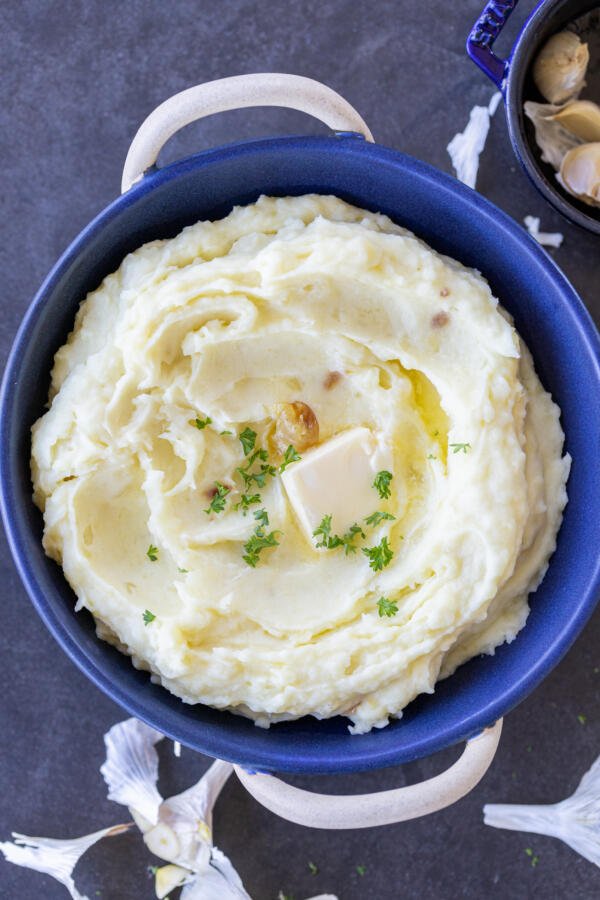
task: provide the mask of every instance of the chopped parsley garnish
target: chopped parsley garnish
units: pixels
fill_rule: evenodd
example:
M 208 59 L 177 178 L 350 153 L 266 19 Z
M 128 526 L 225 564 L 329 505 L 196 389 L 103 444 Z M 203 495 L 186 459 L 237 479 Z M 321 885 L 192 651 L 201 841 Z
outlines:
M 210 514 L 211 512 L 218 513 L 222 512 L 225 508 L 227 495 L 229 494 L 231 489 L 219 482 L 215 482 L 215 492 L 208 507 L 204 511 L 206 514 Z
M 392 559 L 394 554 L 388 543 L 387 537 L 383 537 L 380 543 L 370 548 L 363 548 L 362 551 L 369 559 L 369 564 L 373 571 L 380 571 L 388 565 Z
M 269 519 L 267 511 L 265 509 L 261 509 L 254 512 L 254 517 L 259 523 L 263 527 L 269 527 Z
M 143 614 L 143 619 L 144 623 L 146 626 L 153 622 L 156 618 L 156 617 L 157 616 L 147 609 L 146 609 Z
M 360 526 L 356 523 L 354 523 L 345 534 L 338 538 L 345 551 L 346 555 L 356 552 L 357 548 L 354 542 L 358 535 L 364 539 L 366 537 L 364 532 Z
M 246 427 L 239 435 L 239 439 L 242 445 L 245 457 L 253 451 L 255 445 L 257 433 L 248 427 Z
M 297 452 L 293 446 L 294 445 L 289 445 L 286 450 L 281 464 L 279 468 L 280 473 L 283 473 L 288 466 L 293 463 L 300 460 L 301 456 Z
M 331 524 L 332 514 L 324 516 L 319 525 L 313 532 L 314 537 L 320 538 L 320 540 L 316 545 L 317 548 L 323 548 L 331 550 L 340 547 L 344 547 L 345 554 L 356 553 L 357 547 L 354 543 L 358 536 L 365 538 L 364 530 L 356 523 L 351 526 L 346 533 L 341 535 L 331 534 Z
M 243 546 L 245 553 L 242 558 L 250 566 L 254 568 L 258 564 L 260 552 L 265 549 L 274 547 L 280 545 L 276 536 L 282 532 L 277 531 L 273 531 L 267 534 L 261 526 L 258 526 L 253 534 Z
M 219 434 L 223 436 L 224 435 L 232 435 L 233 433 L 232 431 L 228 430 L 222 430 Z
M 197 417 L 189 421 L 189 424 L 193 425 L 199 430 L 203 430 L 212 423 L 212 419 L 208 416 L 204 419 Z
M 581 725 L 585 725 L 587 720 L 586 716 L 582 714 L 578 714 L 577 717 L 578 720 Z
M 151 877 L 155 876 L 157 871 L 158 871 L 158 866 L 152 865 L 147 865 L 147 870 L 149 877 Z
M 536 867 L 539 861 L 539 856 L 535 855 L 532 848 L 526 848 L 524 852 L 531 859 L 531 865 L 534 869 Z
M 449 443 L 449 447 L 453 449 L 453 454 L 456 454 L 460 452 L 467 453 L 467 451 L 471 449 L 470 443 Z
M 245 516 L 250 506 L 261 502 L 261 498 L 260 494 L 256 493 L 251 495 L 249 494 L 242 494 L 240 500 L 236 503 L 234 508 L 237 510 L 241 508 Z
M 323 517 L 318 527 L 313 532 L 313 537 L 320 537 L 321 539 L 316 545 L 317 548 L 335 549 L 343 544 L 341 540 L 337 535 L 331 535 L 331 523 L 332 515 L 330 514 Z
M 186 574 L 190 571 L 184 568 L 178 567 L 178 572 L 184 574 Z
M 312 875 L 315 876 L 318 874 L 318 866 L 311 861 L 308 862 L 308 867 Z
M 437 458 L 435 455 L 430 453 L 430 454 L 427 455 L 427 459 L 436 460 Z
M 370 526 L 374 527 L 378 526 L 382 521 L 391 521 L 395 520 L 395 516 L 387 512 L 377 511 L 366 517 L 364 521 Z
M 398 612 L 398 607 L 396 603 L 382 596 L 377 602 L 379 614 L 380 617 L 391 617 Z
M 362 865 L 357 865 L 356 868 L 357 873 L 361 876 L 361 877 L 365 875 L 366 871 L 367 871 L 366 866 Z
M 157 561 L 158 557 L 158 549 L 155 545 L 150 544 L 146 552 L 147 557 L 151 561 Z
M 247 492 L 252 487 L 253 483 L 262 489 L 265 485 L 267 477 L 274 477 L 277 473 L 276 468 L 267 462 L 268 456 L 267 451 L 263 449 L 257 449 L 252 452 L 248 459 L 246 466 L 237 468 L 236 471 L 242 477 Z M 262 461 L 258 471 L 251 471 L 252 467 L 257 460 Z
M 377 490 L 381 499 L 386 499 L 390 497 L 391 493 L 390 485 L 393 475 L 389 471 L 383 470 L 376 475 L 372 486 Z

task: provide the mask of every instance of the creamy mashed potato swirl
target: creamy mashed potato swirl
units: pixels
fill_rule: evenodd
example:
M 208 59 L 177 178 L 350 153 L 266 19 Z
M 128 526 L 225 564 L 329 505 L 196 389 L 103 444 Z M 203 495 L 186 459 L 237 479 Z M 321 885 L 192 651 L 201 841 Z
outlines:
M 387 218 L 352 207 L 335 197 L 314 196 L 260 200 L 217 222 L 198 222 L 171 240 L 156 241 L 139 248 L 82 303 L 68 341 L 55 356 L 49 410 L 33 427 L 32 468 L 35 500 L 44 513 L 45 552 L 60 564 L 82 607 L 94 613 L 100 636 L 112 641 L 183 701 L 233 709 L 263 724 L 303 716 L 348 716 L 356 733 L 382 726 L 464 661 L 513 639 L 528 618 L 527 594 L 540 583 L 553 550 L 566 498 L 569 457 L 563 457 L 559 409 L 540 385 L 529 354 L 481 275 L 438 253 Z M 282 474 L 274 434 L 282 408 L 297 402 L 307 404 L 318 422 L 318 441 Z M 248 428 L 278 473 L 253 486 L 261 503 L 235 509 L 245 488 L 237 469 L 249 463 L 238 435 Z M 309 528 L 329 512 L 333 534 L 358 524 L 354 552 L 318 546 Z M 279 545 L 263 549 L 254 568 L 243 559 L 259 509 L 265 509 Z M 377 570 L 365 551 L 385 540 L 393 556 Z M 390 497 L 382 498 L 371 483 L 377 471 L 390 471 Z M 294 465 L 314 480 L 311 497 L 295 490 Z M 217 481 L 228 490 L 222 512 L 209 511 Z M 350 433 L 349 449 L 342 456 L 335 441 Z M 389 514 L 376 525 L 364 521 L 376 510 Z M 326 478 L 320 454 L 330 454 Z

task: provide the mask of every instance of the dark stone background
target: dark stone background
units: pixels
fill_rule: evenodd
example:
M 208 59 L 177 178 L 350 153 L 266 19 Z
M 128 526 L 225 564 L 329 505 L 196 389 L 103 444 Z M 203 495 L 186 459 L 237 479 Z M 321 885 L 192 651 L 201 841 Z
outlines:
M 122 164 L 136 128 L 157 103 L 186 86 L 231 74 L 275 69 L 319 78 L 343 94 L 364 115 L 377 139 L 450 171 L 445 145 L 465 124 L 472 106 L 489 100 L 493 88 L 464 55 L 464 40 L 484 1 L 373 0 L 367 4 L 340 0 L 241 0 L 226 2 L 152 0 L 55 2 L 5 0 L 0 6 L 2 211 L 0 341 L 4 360 L 22 314 L 47 270 L 78 231 L 118 193 Z M 483 802 L 552 802 L 569 795 L 600 750 L 598 647 L 600 622 L 598 613 L 564 661 L 532 696 L 507 718 L 498 756 L 485 780 L 467 799 L 433 817 L 383 829 L 336 833 L 308 830 L 281 821 L 257 805 L 233 778 L 226 787 L 216 813 L 216 841 L 232 858 L 254 900 L 275 900 L 280 889 L 298 899 L 324 891 L 336 892 L 340 900 L 414 898 L 590 898 L 600 896 L 599 871 L 556 840 L 483 827 Z M 33 613 L 3 540 L 0 559 L 3 588 L 0 639 L 4 684 L 0 706 L 0 840 L 14 830 L 35 835 L 76 836 L 124 819 L 122 810 L 107 800 L 98 770 L 103 758 L 102 734 L 124 715 L 74 668 Z M 493 122 L 477 188 L 519 221 L 527 214 L 541 215 L 543 229 L 564 232 L 564 247 L 552 253 L 598 318 L 599 239 L 563 221 L 537 194 L 513 159 L 501 107 Z M 144 900 L 154 895 L 145 867 L 151 861 L 136 833 L 98 844 L 77 868 L 81 889 L 104 900 Z M 323 130 L 306 116 L 274 109 L 227 113 L 187 129 L 169 144 L 166 158 L 250 136 Z M 338 778 L 293 779 L 297 783 L 328 791 L 367 791 L 424 779 L 445 767 L 458 755 L 454 749 L 398 769 Z M 65 898 L 67 892 L 50 878 L 0 862 L 0 897 L 27 900 Z M 182 790 L 202 773 L 208 761 L 185 750 L 177 761 L 166 744 L 161 748 L 163 791 Z M 506 50 L 533 3 L 522 1 L 499 45 Z M 534 869 L 524 849 L 529 846 L 540 858 Z M 320 866 L 317 877 L 309 874 L 308 860 Z

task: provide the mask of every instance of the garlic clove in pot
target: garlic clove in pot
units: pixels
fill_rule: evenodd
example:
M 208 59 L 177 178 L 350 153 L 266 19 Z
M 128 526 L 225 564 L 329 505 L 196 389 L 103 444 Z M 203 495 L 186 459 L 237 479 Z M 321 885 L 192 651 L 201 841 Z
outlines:
M 562 162 L 559 175 L 557 177 L 561 185 L 570 193 L 587 204 L 600 207 L 600 142 L 592 142 L 575 147 L 566 154 Z
M 533 79 L 538 89 L 545 99 L 551 103 L 562 103 L 572 98 L 581 90 L 585 83 L 585 75 L 589 60 L 589 53 L 587 45 L 582 43 L 577 35 L 569 31 L 561 31 L 550 38 L 538 54 L 533 66 Z
M 540 104 L 528 100 L 524 105 L 524 112 L 532 122 L 534 127 L 536 142 L 541 152 L 542 160 L 552 165 L 554 169 L 559 170 L 563 159 L 568 151 L 581 144 L 581 139 L 565 127 L 556 117 L 565 107 L 549 104 Z
M 554 114 L 548 117 L 548 119 L 559 124 L 584 142 L 600 142 L 600 106 L 592 101 L 584 100 L 577 100 L 568 104 Z

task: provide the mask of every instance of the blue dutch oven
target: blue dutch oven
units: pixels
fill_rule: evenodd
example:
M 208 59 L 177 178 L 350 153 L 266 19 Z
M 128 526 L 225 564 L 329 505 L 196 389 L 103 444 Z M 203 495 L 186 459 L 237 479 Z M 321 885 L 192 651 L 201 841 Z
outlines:
M 530 179 L 546 199 L 560 212 L 572 221 L 593 232 L 600 234 L 600 211 L 592 212 L 591 208 L 565 192 L 557 182 L 554 169 L 542 160 L 535 139 L 533 125 L 525 115 L 523 105 L 526 100 L 546 102 L 535 87 L 531 74 L 531 66 L 538 52 L 550 36 L 562 30 L 575 20 L 598 7 L 598 0 L 542 0 L 535 8 L 521 30 L 507 59 L 501 59 L 493 51 L 494 42 L 499 36 L 518 0 L 489 0 L 467 39 L 467 53 L 501 91 L 505 102 L 510 139 L 516 155 Z M 600 34 L 594 36 L 596 48 L 600 49 Z M 600 82 L 596 76 L 595 87 L 600 89 Z
M 286 75 L 256 75 L 227 79 L 190 89 L 164 103 L 144 122 L 133 143 L 124 169 L 124 192 L 82 231 L 50 272 L 23 320 L 10 355 L 0 396 L 0 482 L 3 519 L 15 563 L 35 608 L 60 645 L 89 679 L 130 713 L 191 748 L 236 763 L 253 772 L 342 773 L 401 764 L 466 740 L 466 750 L 452 769 L 424 784 L 364 797 L 323 798 L 299 792 L 267 774 L 250 775 L 238 766 L 238 773 L 250 791 L 273 810 L 296 821 L 324 827 L 356 827 L 394 821 L 430 812 L 461 796 L 477 782 L 491 761 L 500 733 L 499 719 L 532 691 L 560 660 L 586 623 L 596 603 L 600 577 L 596 535 L 600 533 L 600 343 L 595 327 L 576 293 L 546 254 L 519 226 L 489 202 L 454 179 L 404 154 L 375 144 L 361 117 L 334 92 L 312 80 Z M 299 195 L 310 192 L 334 194 L 358 206 L 384 213 L 416 233 L 437 250 L 482 271 L 532 351 L 540 378 L 562 409 L 567 448 L 573 458 L 568 503 L 555 554 L 542 584 L 531 598 L 531 613 L 525 629 L 492 657 L 474 659 L 438 685 L 434 695 L 419 698 L 409 706 L 401 720 L 362 736 L 351 736 L 343 719 L 320 721 L 308 717 L 262 730 L 243 717 L 201 706 L 186 705 L 132 666 L 130 659 L 96 637 L 92 616 L 85 611 L 74 614 L 75 597 L 59 568 L 42 550 L 42 516 L 31 500 L 30 427 L 44 410 L 54 352 L 64 343 L 81 300 L 133 250 L 149 240 L 172 237 L 192 222 L 225 216 L 234 205 L 251 203 L 261 195 Z M 161 146 L 181 125 L 219 110 L 258 105 L 288 106 L 315 114 L 333 129 L 330 136 L 263 139 L 208 150 L 160 169 L 154 164 Z

